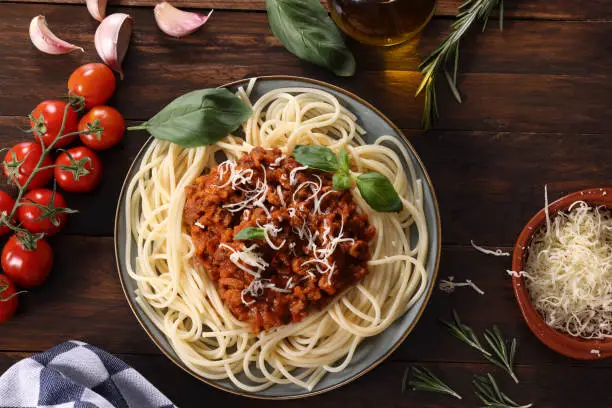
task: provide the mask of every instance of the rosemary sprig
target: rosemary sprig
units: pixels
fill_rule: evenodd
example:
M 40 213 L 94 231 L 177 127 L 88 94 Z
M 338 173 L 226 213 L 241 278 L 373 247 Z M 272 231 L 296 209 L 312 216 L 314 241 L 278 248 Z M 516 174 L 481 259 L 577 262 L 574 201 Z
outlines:
M 492 357 L 491 353 L 486 350 L 477 337 L 474 332 L 469 326 L 462 324 L 456 311 L 454 309 L 452 312 L 453 318 L 453 322 L 450 322 L 442 320 L 441 323 L 448 329 L 451 334 L 460 340 L 469 345 L 480 352 L 486 357 Z
M 529 408 L 533 406 L 533 404 L 520 405 L 511 399 L 501 391 L 492 375 L 487 373 L 486 376 L 475 376 L 473 382 L 476 389 L 476 395 L 484 405 L 484 407 L 503 408 Z
M 485 329 L 484 336 L 491 350 L 493 351 L 494 357 L 486 357 L 490 362 L 505 370 L 517 384 L 519 381 L 513 370 L 514 360 L 516 349 L 516 338 L 513 338 L 510 344 L 510 348 L 508 349 L 507 343 L 498 327 L 494 326 L 492 330 Z
M 432 123 L 438 116 L 436 96 L 436 85 L 439 75 L 443 73 L 452 92 L 458 103 L 462 102 L 461 95 L 457 87 L 457 77 L 459 61 L 459 51 L 460 41 L 464 36 L 477 21 L 483 21 L 483 32 L 486 27 L 489 18 L 499 4 L 499 12 L 500 30 L 503 30 L 503 0 L 466 0 L 461 6 L 454 22 L 451 26 L 451 32 L 430 55 L 424 59 L 419 68 L 423 75 L 423 79 L 416 93 L 418 95 L 424 92 L 425 96 L 425 102 L 423 116 L 423 125 L 426 130 L 430 128 Z M 447 69 L 452 63 L 452 73 Z
M 448 386 L 441 380 L 424 367 L 416 367 L 407 368 L 404 374 L 402 382 L 402 393 L 404 393 L 406 389 L 406 383 L 414 390 L 440 393 L 454 397 L 458 399 L 463 399 L 460 395 Z
M 491 351 L 487 350 L 482 344 L 472 329 L 461 322 L 456 311 L 453 309 L 453 322 L 441 321 L 442 324 L 449 330 L 451 334 L 480 352 L 485 359 L 506 371 L 517 384 L 519 381 L 513 369 L 517 345 L 516 338 L 512 338 L 509 349 L 500 329 L 495 325 L 492 330 L 485 330 L 484 335 L 486 341 Z

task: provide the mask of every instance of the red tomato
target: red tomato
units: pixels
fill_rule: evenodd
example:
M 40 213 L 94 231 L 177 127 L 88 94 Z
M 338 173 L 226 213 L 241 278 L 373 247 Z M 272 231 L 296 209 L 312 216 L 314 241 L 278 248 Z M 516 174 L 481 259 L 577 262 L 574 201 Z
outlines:
M 15 204 L 15 200 L 11 196 L 5 192 L 0 190 L 0 213 L 6 213 L 8 216 L 12 211 Z M 0 235 L 5 235 L 11 230 L 5 226 L 0 226 Z
M 35 138 L 38 140 L 42 139 L 44 145 L 48 147 L 57 137 L 61 127 L 65 109 L 68 103 L 57 100 L 48 100 L 42 102 L 32 111 L 31 116 L 30 125 L 34 130 Z M 66 113 L 66 120 L 62 134 L 72 133 L 77 131 L 78 120 L 78 116 L 75 110 L 71 106 Z M 78 136 L 76 135 L 60 139 L 54 146 L 58 148 L 68 145 Z
M 93 190 L 101 180 L 102 172 L 102 163 L 95 152 L 85 147 L 77 147 L 68 150 L 60 154 L 55 162 L 54 174 L 58 185 L 66 191 L 73 192 L 87 192 Z M 67 166 L 72 166 L 81 167 L 81 170 L 73 169 L 66 169 Z M 89 174 L 82 175 L 82 169 L 89 171 Z M 71 164 L 70 156 L 72 159 L 75 164 Z M 74 176 L 77 172 L 77 177 Z
M 87 131 L 87 123 L 93 123 L 96 119 L 100 121 L 100 125 L 104 130 L 101 134 L 100 138 L 95 134 L 80 135 L 81 141 L 87 146 L 95 150 L 103 150 L 111 147 L 117 144 L 123 137 L 125 130 L 125 123 L 123 118 L 117 110 L 108 106 L 98 106 L 89 111 L 86 115 L 82 117 L 79 123 L 79 131 Z
M 112 70 L 102 63 L 90 63 L 77 68 L 70 76 L 68 82 L 68 88 L 71 93 L 84 97 L 85 101 L 85 108 L 90 109 L 95 106 L 104 104 L 112 95 L 115 89 L 115 78 Z
M 8 277 L 0 274 L 0 323 L 5 322 L 11 318 L 14 314 L 18 306 L 18 297 L 15 295 L 16 291 L 15 287 Z
M 50 245 L 43 239 L 36 240 L 36 248 L 32 250 L 26 249 L 17 236 L 13 235 L 9 239 L 5 245 L 1 257 L 1 263 L 4 273 L 18 286 L 26 289 L 30 289 L 40 285 L 46 280 L 52 268 L 53 262 L 53 254 Z
M 21 186 L 27 181 L 40 158 L 42 154 L 42 148 L 39 143 L 31 142 L 22 142 L 12 147 L 5 156 L 3 165 L 5 173 L 10 180 Z M 48 168 L 38 172 L 32 179 L 27 189 L 33 189 L 42 187 L 51 180 L 53 173 L 53 168 Z M 47 155 L 42 162 L 41 167 L 51 166 L 53 163 Z M 18 170 L 15 174 L 12 167 L 15 159 L 17 163 L 23 161 L 19 166 Z M 13 172 L 13 177 L 10 176 Z
M 58 232 L 64 225 L 68 214 L 62 212 L 54 215 L 50 218 L 46 218 L 41 220 L 36 220 L 42 215 L 43 211 L 39 208 L 32 204 L 32 202 L 40 205 L 47 206 L 51 201 L 53 191 L 48 189 L 37 189 L 29 192 L 22 198 L 22 203 L 17 210 L 17 217 L 23 227 L 33 233 L 45 233 L 50 236 Z M 65 200 L 61 194 L 56 191 L 52 206 L 65 208 L 67 205 Z

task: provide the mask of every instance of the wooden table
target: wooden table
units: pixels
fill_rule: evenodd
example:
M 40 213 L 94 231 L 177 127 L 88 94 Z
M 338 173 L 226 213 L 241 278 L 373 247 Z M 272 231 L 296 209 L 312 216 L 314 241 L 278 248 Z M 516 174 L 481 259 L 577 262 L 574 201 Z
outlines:
M 179 41 L 165 36 L 156 28 L 151 7 L 155 0 L 119 0 L 109 10 L 127 12 L 135 18 L 134 36 L 125 65 L 125 76 L 111 102 L 132 124 L 148 118 L 173 98 L 189 90 L 216 86 L 241 78 L 271 74 L 288 74 L 312 77 L 340 85 L 370 101 L 406 131 L 431 174 L 439 199 L 444 232 L 440 276 L 474 280 L 487 294 L 481 297 L 467 288 L 448 295 L 436 290 L 416 330 L 384 364 L 351 384 L 322 396 L 282 403 L 288 407 L 347 405 L 353 407 L 477 407 L 470 382 L 473 374 L 495 373 L 505 391 L 520 402 L 535 402 L 537 407 L 612 407 L 612 361 L 583 362 L 566 359 L 543 346 L 526 327 L 516 305 L 507 274 L 510 260 L 482 255 L 471 248 L 470 241 L 510 249 L 522 226 L 543 204 L 543 187 L 548 184 L 551 199 L 582 188 L 609 186 L 612 167 L 609 133 L 612 129 L 612 3 L 608 0 L 507 0 L 505 31 L 501 34 L 493 28 L 462 43 L 460 84 L 465 102 L 458 106 L 445 90 L 441 97 L 442 120 L 427 135 L 419 131 L 422 101 L 413 97 L 421 75 L 415 70 L 421 56 L 432 49 L 449 24 L 458 4 L 450 0 L 440 0 L 438 14 L 417 44 L 388 49 L 369 48 L 350 41 L 358 62 L 357 75 L 343 80 L 298 59 L 285 50 L 270 33 L 262 0 L 177 0 L 176 5 L 218 9 L 204 29 Z M 223 393 L 190 377 L 161 355 L 137 323 L 124 299 L 115 268 L 112 233 L 116 200 L 127 169 L 144 140 L 144 135 L 129 134 L 120 146 L 101 154 L 105 169 L 103 184 L 91 195 L 65 194 L 70 206 L 79 210 L 63 233 L 51 240 L 57 257 L 51 278 L 39 289 L 21 297 L 22 306 L 16 319 L 0 327 L 0 373 L 19 359 L 69 339 L 79 339 L 113 352 L 140 371 L 181 407 L 211 406 L 218 403 L 235 406 L 269 407 L 273 402 L 250 400 Z M 96 23 L 79 0 L 0 1 L 0 146 L 5 147 L 29 138 L 16 128 L 39 101 L 63 96 L 69 72 L 82 63 L 98 60 L 92 43 Z M 519 337 L 518 372 L 522 382 L 516 387 L 500 371 L 483 362 L 479 355 L 447 334 L 436 321 L 449 315 L 455 307 L 467 322 L 479 330 L 497 323 L 506 333 Z M 400 394 L 403 369 L 414 363 L 424 364 L 448 380 L 465 397 L 462 402 L 427 393 Z M 85 47 L 86 53 L 52 57 L 38 52 L 29 42 L 27 31 L 30 18 L 43 13 L 56 34 Z

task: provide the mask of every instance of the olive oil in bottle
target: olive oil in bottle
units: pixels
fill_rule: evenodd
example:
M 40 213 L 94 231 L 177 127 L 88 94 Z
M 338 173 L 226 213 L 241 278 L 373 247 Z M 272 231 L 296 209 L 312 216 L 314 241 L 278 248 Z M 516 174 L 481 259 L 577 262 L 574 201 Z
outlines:
M 328 0 L 332 17 L 336 24 L 349 36 L 363 43 L 372 45 L 387 46 L 398 44 L 409 40 L 422 30 L 432 17 L 436 0 Z

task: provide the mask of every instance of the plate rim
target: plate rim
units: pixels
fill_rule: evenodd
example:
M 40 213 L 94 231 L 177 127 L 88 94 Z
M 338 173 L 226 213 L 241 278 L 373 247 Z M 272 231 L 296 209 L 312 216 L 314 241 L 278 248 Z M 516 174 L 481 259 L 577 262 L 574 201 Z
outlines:
M 322 389 L 301 394 L 277 396 L 263 395 L 229 388 L 214 381 L 203 377 L 192 371 L 181 361 L 168 353 L 146 326 L 136 309 L 137 306 L 128 293 L 123 276 L 119 258 L 118 230 L 119 224 L 119 215 L 123 200 L 129 180 L 137 160 L 142 154 L 155 137 L 150 136 L 136 154 L 126 174 L 119 193 L 114 222 L 113 241 L 116 268 L 122 290 L 130 308 L 136 319 L 149 338 L 162 353 L 177 366 L 194 378 L 217 389 L 236 395 L 249 398 L 264 400 L 290 400 L 306 398 L 322 394 L 337 389 L 354 381 L 371 371 L 388 358 L 407 338 L 421 318 L 431 297 L 438 276 L 441 253 L 441 220 L 438 202 L 434 187 L 426 168 L 416 150 L 402 131 L 385 115 L 370 103 L 357 95 L 338 86 L 320 80 L 304 77 L 288 75 L 266 75 L 244 78 L 227 83 L 217 88 L 228 88 L 247 84 L 251 79 L 262 80 L 283 80 L 303 82 L 316 85 L 333 90 L 364 105 L 383 120 L 401 137 L 416 160 L 421 169 L 432 196 L 435 215 L 435 224 L 437 229 L 436 256 L 432 279 L 433 283 L 424 295 L 424 300 L 413 321 L 398 340 L 380 357 L 371 364 L 354 375 L 346 379 Z

